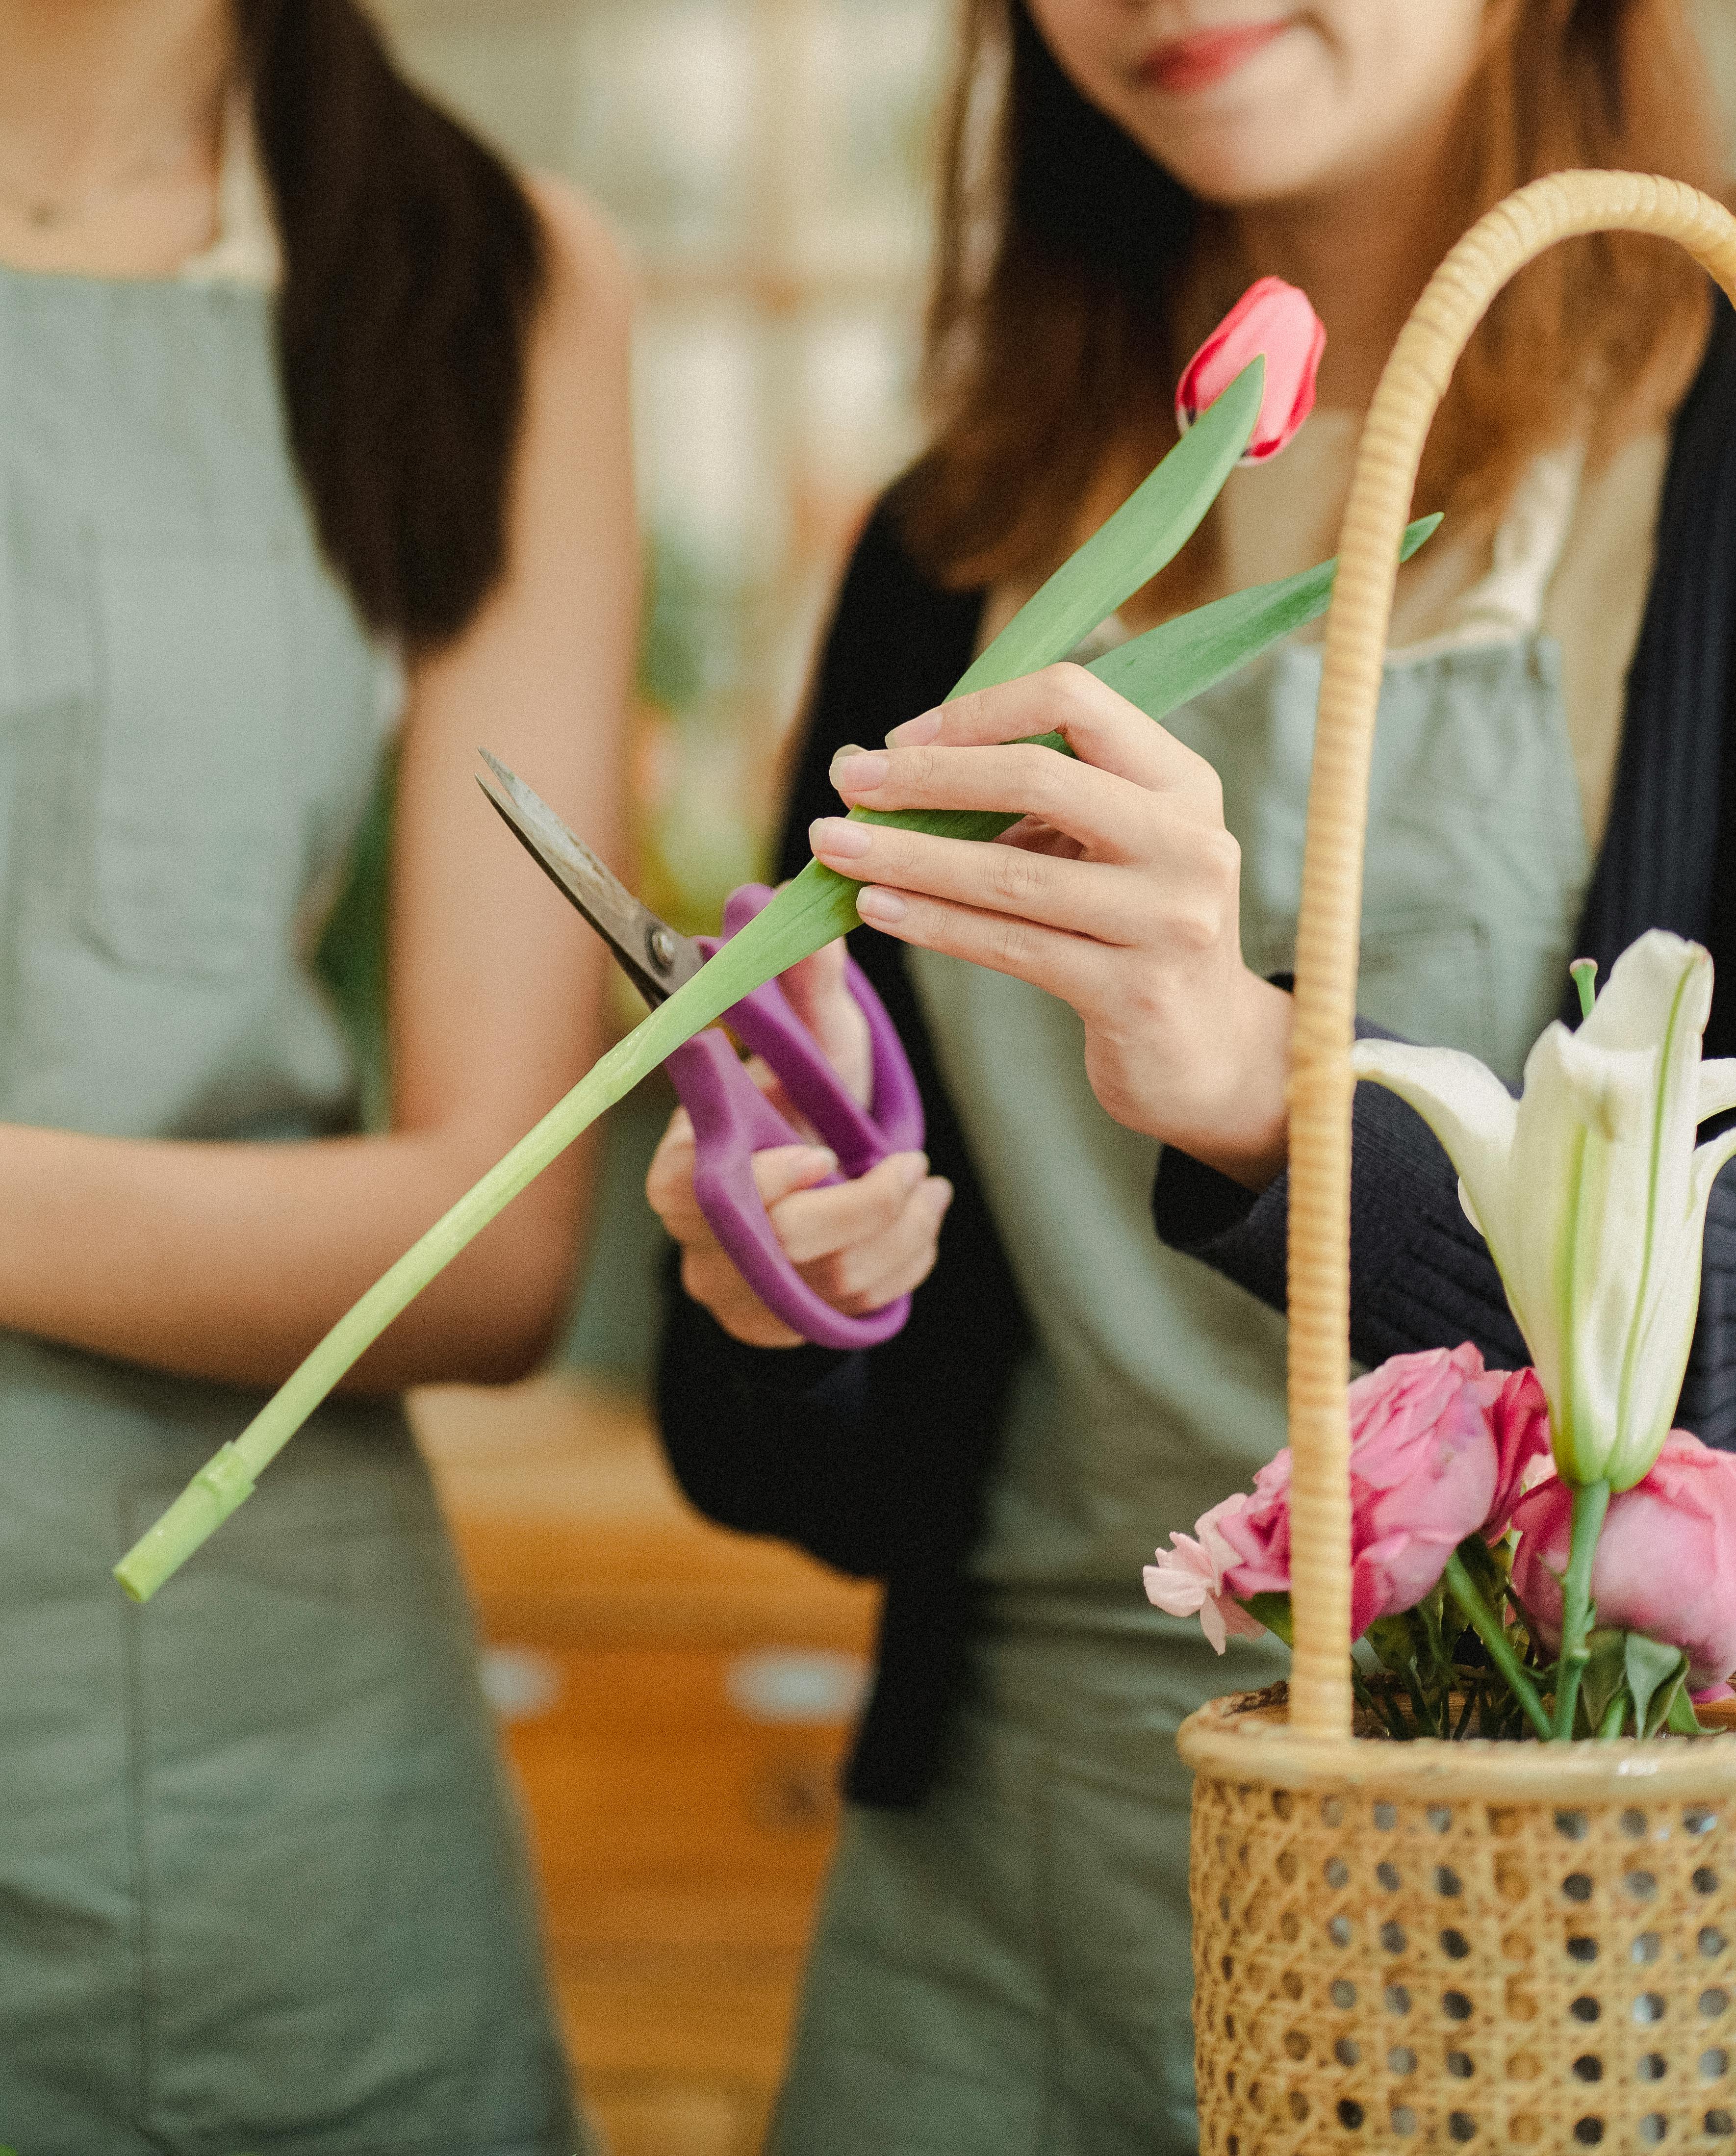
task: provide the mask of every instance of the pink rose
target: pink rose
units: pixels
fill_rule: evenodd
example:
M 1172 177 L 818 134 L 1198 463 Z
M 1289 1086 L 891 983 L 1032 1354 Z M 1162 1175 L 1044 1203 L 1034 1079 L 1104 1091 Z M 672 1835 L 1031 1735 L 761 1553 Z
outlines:
M 1325 343 L 1325 331 L 1304 292 L 1271 275 L 1251 286 L 1189 362 L 1179 382 L 1176 395 L 1176 418 L 1183 433 L 1259 354 L 1266 357 L 1266 374 L 1261 412 L 1242 462 L 1252 465 L 1277 454 L 1294 436 L 1313 407 L 1316 375 Z
M 1671 1431 L 1653 1467 L 1637 1485 L 1612 1498 L 1595 1556 L 1592 1589 L 1599 1625 L 1635 1630 L 1689 1655 L 1688 1686 L 1697 1694 L 1715 1693 L 1736 1671 L 1736 1456 L 1713 1450 L 1685 1431 Z M 1521 1499 L 1513 1519 L 1521 1533 L 1512 1568 L 1514 1589 L 1538 1623 L 1552 1650 L 1559 1643 L 1561 1587 L 1569 1555 L 1572 1487 L 1552 1478 Z
M 1394 1358 L 1351 1386 L 1352 1626 L 1358 1637 L 1376 1620 L 1410 1609 L 1433 1591 L 1456 1546 L 1471 1533 L 1499 1534 L 1528 1468 L 1548 1448 L 1547 1409 L 1533 1373 L 1485 1372 L 1479 1351 L 1468 1342 L 1452 1351 L 1436 1350 Z M 1287 1592 L 1290 1585 L 1290 1454 L 1287 1448 L 1256 1476 L 1253 1495 L 1218 1522 L 1216 1531 L 1235 1554 L 1221 1575 L 1223 1589 L 1240 1600 L 1259 1592 Z

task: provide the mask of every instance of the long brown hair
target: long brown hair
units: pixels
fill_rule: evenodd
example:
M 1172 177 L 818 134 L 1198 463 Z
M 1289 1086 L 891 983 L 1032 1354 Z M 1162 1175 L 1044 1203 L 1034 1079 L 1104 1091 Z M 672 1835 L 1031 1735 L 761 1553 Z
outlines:
M 499 578 L 505 564 L 510 474 L 524 405 L 527 346 L 546 270 L 541 225 L 524 189 L 501 160 L 404 81 L 353 0 L 234 0 L 261 157 L 274 203 L 285 268 L 277 319 L 279 363 L 289 434 L 323 548 L 370 626 L 418 649 L 438 646 L 463 630 Z
M 1050 54 L 1021 0 L 965 0 L 961 47 L 944 141 L 939 242 L 922 376 L 933 427 L 929 449 L 899 486 L 896 503 L 909 544 L 925 568 L 952 585 L 986 583 L 1046 565 L 1111 459 L 1133 452 L 1128 483 L 1174 439 L 1168 399 L 1179 362 L 1174 321 L 1184 281 L 1220 213 L 1203 205 L 1079 92 Z M 1534 451 L 1574 429 L 1605 441 L 1672 406 L 1692 368 L 1708 306 L 1705 280 L 1682 251 L 1632 236 L 1598 235 L 1557 248 L 1522 274 L 1492 309 L 1456 372 L 1419 479 L 1418 506 L 1470 513 L 1497 504 Z M 1483 60 L 1466 94 L 1459 137 L 1461 227 L 1513 187 L 1549 171 L 1578 166 L 1650 170 L 1718 192 L 1724 183 L 1703 70 L 1681 0 L 1494 0 Z

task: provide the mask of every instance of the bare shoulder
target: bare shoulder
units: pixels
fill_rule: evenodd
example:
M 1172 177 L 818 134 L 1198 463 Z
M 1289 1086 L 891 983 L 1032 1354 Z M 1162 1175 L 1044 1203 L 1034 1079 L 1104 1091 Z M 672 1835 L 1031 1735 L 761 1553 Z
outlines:
M 599 208 L 571 185 L 551 174 L 526 175 L 524 185 L 541 220 L 548 245 L 552 308 L 557 316 L 588 323 L 593 331 L 615 337 L 624 334 L 633 308 L 633 278 L 624 244 Z

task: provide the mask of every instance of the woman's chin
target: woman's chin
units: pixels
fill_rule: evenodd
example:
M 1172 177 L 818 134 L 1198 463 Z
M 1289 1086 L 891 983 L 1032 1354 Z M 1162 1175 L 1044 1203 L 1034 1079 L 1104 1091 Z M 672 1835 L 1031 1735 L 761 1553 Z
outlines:
M 1147 144 L 1153 155 L 1194 198 L 1223 208 L 1233 209 L 1301 199 L 1331 184 L 1330 162 L 1322 157 L 1316 142 L 1295 140 L 1292 128 L 1265 126 L 1258 116 L 1238 115 L 1235 120 L 1199 128 L 1183 140 L 1172 130 L 1163 145 Z

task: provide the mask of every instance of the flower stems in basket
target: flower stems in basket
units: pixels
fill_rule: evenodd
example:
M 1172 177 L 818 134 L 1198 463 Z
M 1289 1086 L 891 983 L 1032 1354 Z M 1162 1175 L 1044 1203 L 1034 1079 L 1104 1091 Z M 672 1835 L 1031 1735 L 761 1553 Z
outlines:
M 1460 1551 L 1456 1550 L 1447 1561 L 1444 1576 L 1448 1591 L 1477 1635 L 1498 1672 L 1504 1678 L 1538 1737 L 1547 1740 L 1554 1732 L 1530 1676 L 1512 1644 L 1502 1620 L 1487 1603 L 1470 1572 Z
M 1562 1741 L 1573 1736 L 1581 1679 L 1590 1656 L 1585 1642 L 1592 1624 L 1592 1573 L 1599 1537 L 1609 1507 L 1611 1493 L 1607 1480 L 1575 1485 L 1573 1494 L 1570 1556 L 1563 1585 L 1562 1647 L 1553 1735 Z

